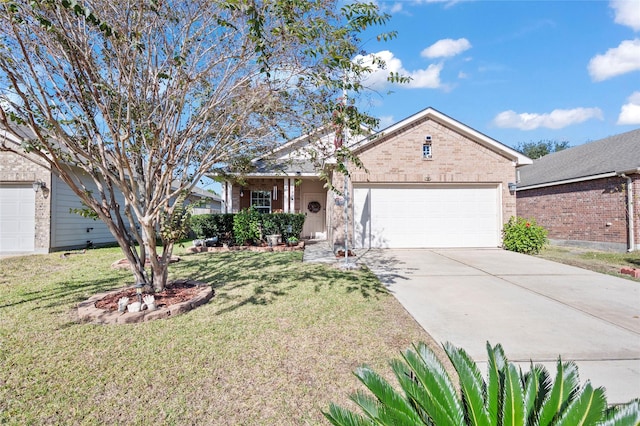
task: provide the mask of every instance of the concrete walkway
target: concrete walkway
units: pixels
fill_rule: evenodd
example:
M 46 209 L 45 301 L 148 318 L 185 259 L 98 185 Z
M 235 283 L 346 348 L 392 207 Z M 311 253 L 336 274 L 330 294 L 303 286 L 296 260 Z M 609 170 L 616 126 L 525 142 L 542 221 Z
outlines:
M 593 385 L 606 387 L 609 403 L 621 403 L 640 397 L 640 283 L 498 249 L 404 250 L 369 250 L 360 257 L 359 263 L 366 263 L 425 330 L 439 342 L 448 341 L 465 349 L 473 359 L 481 363 L 487 360 L 485 343 L 502 344 L 509 359 L 514 362 L 521 362 L 525 371 L 531 361 L 544 363 L 554 377 L 557 357 L 578 362 L 582 383 L 589 378 Z
M 332 264 L 336 262 L 336 257 L 327 240 L 305 240 L 305 247 L 303 257 L 303 262 L 320 263 Z

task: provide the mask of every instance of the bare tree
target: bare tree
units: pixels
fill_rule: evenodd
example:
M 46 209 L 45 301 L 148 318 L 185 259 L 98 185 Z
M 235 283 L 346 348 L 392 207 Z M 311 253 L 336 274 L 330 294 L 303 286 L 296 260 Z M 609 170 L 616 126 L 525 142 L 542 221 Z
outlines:
M 0 125 L 24 141 L 18 146 L 5 142 L 0 149 L 22 155 L 34 155 L 48 165 L 99 219 L 105 222 L 132 266 L 136 281 L 162 290 L 167 282 L 167 266 L 176 234 L 161 230 L 178 220 L 173 216 L 182 212 L 175 200 L 193 188 L 205 173 L 224 164 L 243 164 L 248 159 L 264 154 L 291 135 L 329 121 L 344 89 L 354 94 L 361 90 L 360 79 L 368 70 L 350 60 L 360 51 L 359 33 L 370 26 L 386 23 L 388 15 L 380 14 L 375 6 L 356 2 L 339 8 L 337 0 L 309 2 L 302 0 L 127 0 L 115 2 L 107 0 L 14 0 L 0 5 Z M 373 120 L 363 114 L 353 114 L 352 128 Z M 90 191 L 82 176 L 89 177 L 98 190 Z M 19 127 L 27 127 L 34 136 L 26 139 Z M 151 275 L 144 269 L 147 256 L 151 264 Z M 124 205 L 119 205 L 117 194 L 124 194 Z M 158 250 L 156 240 L 162 239 L 162 251 Z

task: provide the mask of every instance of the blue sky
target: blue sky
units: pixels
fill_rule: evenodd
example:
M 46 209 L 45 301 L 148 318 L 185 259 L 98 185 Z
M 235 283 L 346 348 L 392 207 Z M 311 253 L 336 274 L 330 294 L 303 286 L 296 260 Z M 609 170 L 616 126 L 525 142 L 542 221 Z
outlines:
M 364 45 L 365 50 L 385 58 L 388 70 L 372 74 L 365 83 L 376 91 L 363 107 L 381 120 L 381 129 L 430 106 L 509 146 L 524 142 L 544 140 L 568 140 L 572 146 L 640 128 L 640 0 L 586 1 L 378 1 L 378 5 L 393 16 L 385 30 L 398 30 L 398 37 L 390 42 L 378 43 L 373 36 Z M 412 82 L 404 87 L 391 85 L 384 81 L 387 71 L 398 71 L 413 78 Z

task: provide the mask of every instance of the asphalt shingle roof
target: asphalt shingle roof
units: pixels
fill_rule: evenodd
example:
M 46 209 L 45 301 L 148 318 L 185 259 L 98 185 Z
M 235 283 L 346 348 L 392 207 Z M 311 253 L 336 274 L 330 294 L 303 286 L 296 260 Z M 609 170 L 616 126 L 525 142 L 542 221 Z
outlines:
M 640 168 L 640 128 L 627 132 L 549 154 L 536 160 L 532 164 L 519 168 L 520 174 L 519 188 L 535 185 L 544 184 L 614 172 L 628 171 Z

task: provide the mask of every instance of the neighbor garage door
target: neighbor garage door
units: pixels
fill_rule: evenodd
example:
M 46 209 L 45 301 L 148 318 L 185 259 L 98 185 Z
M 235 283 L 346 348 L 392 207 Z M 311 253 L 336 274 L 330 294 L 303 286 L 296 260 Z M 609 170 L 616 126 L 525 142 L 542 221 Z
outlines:
M 0 185 L 0 253 L 15 252 L 30 252 L 34 250 L 35 228 L 35 194 L 31 185 L 27 186 L 13 185 Z
M 498 188 L 494 186 L 445 186 L 431 187 L 386 186 L 382 187 L 354 188 L 354 222 L 356 247 L 423 248 L 484 247 L 495 247 L 499 246 L 500 224 L 500 204 Z

